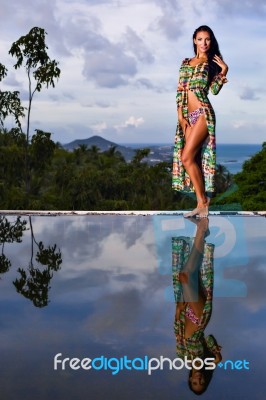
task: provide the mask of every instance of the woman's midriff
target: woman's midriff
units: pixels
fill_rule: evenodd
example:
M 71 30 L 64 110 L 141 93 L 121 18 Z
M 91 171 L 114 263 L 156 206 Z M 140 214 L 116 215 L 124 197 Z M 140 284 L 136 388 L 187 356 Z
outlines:
M 188 112 L 190 113 L 195 110 L 201 107 L 201 103 L 200 102 L 194 93 L 190 90 L 188 90 Z

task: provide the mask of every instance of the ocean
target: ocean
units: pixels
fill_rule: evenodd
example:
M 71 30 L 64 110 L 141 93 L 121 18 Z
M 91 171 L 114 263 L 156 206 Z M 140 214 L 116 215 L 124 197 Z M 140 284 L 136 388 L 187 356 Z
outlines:
M 234 174 L 241 171 L 243 163 L 247 160 L 251 158 L 254 154 L 258 152 L 262 149 L 262 145 L 256 144 L 217 144 L 217 163 L 224 165 L 232 174 Z
M 233 174 L 241 171 L 243 163 L 247 160 L 251 158 L 254 154 L 261 150 L 262 145 L 256 144 L 217 144 L 217 163 L 223 165 Z M 156 146 L 160 147 L 165 146 L 172 146 L 172 144 L 166 143 L 143 143 L 139 144 L 135 143 L 127 143 L 122 145 L 134 148 L 152 147 Z

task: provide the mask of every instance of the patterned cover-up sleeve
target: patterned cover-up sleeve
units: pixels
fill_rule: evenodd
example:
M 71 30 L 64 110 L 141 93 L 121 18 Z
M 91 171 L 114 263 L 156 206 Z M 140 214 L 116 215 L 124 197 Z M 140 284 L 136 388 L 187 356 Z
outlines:
M 209 335 L 204 339 L 206 340 L 206 344 L 211 353 L 213 353 L 215 355 L 216 353 L 220 352 L 221 348 L 221 347 L 217 342 L 213 335 Z
M 176 100 L 177 108 L 181 106 L 182 102 L 182 92 L 181 90 L 177 90 L 176 96 Z
M 210 89 L 213 95 L 217 95 L 221 89 L 224 83 L 227 83 L 228 81 L 226 77 L 220 73 L 216 75 L 215 75 L 210 85 Z
M 176 95 L 176 99 L 177 109 L 183 106 L 183 92 L 182 88 L 180 90 L 180 86 L 183 87 L 184 84 L 186 84 L 186 80 L 184 80 L 184 77 L 182 71 L 183 66 L 185 65 L 188 59 L 184 59 L 181 64 L 181 66 L 179 70 L 179 78 L 177 91 Z

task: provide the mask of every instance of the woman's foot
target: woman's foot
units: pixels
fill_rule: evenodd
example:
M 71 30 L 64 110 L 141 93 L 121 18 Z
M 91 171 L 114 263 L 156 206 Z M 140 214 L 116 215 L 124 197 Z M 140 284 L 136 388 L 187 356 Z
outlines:
M 198 203 L 198 207 L 197 205 L 198 210 L 198 214 L 195 216 L 198 218 L 207 218 L 209 213 L 208 210 L 209 205 L 210 201 L 210 198 L 206 197 L 206 199 L 207 199 L 205 203 Z
M 192 218 L 191 221 L 192 222 L 197 226 L 197 234 L 202 232 L 205 238 L 210 235 L 209 226 L 209 219 L 207 218 Z
M 198 213 L 198 208 L 195 208 L 195 209 L 191 211 L 184 214 L 183 213 L 184 218 L 187 218 L 196 217 L 196 216 Z
M 207 218 L 208 216 L 208 209 L 210 201 L 210 198 L 207 197 L 206 199 L 207 199 L 205 203 L 200 203 L 199 201 L 197 207 L 193 210 L 189 212 L 184 214 L 184 217 L 187 218 L 195 217 L 198 218 Z

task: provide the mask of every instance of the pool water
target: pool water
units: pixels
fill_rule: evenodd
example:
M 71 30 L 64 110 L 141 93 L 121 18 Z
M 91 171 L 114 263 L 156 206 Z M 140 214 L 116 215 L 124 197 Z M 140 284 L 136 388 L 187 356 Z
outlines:
M 174 328 L 175 302 L 173 283 L 173 238 L 196 238 L 199 228 L 194 221 L 186 220 L 180 215 L 146 215 L 27 216 L 1 215 L 0 232 L 2 250 L 0 258 L 1 311 L 1 398 L 10 400 L 25 399 L 137 399 L 192 399 L 196 397 L 188 387 L 188 369 L 170 368 L 171 360 L 177 358 Z M 210 215 L 209 220 L 209 232 L 203 240 L 213 246 L 212 266 L 214 277 L 212 307 L 212 316 L 206 328 L 206 334 L 213 334 L 221 346 L 222 362 L 216 368 L 208 389 L 201 397 L 205 399 L 264 399 L 264 371 L 266 303 L 265 298 L 266 277 L 265 258 L 266 221 L 264 216 L 222 215 Z M 170 359 L 164 363 L 161 370 L 157 360 Z M 149 362 L 154 369 L 148 371 Z M 175 366 L 183 364 L 179 360 Z

